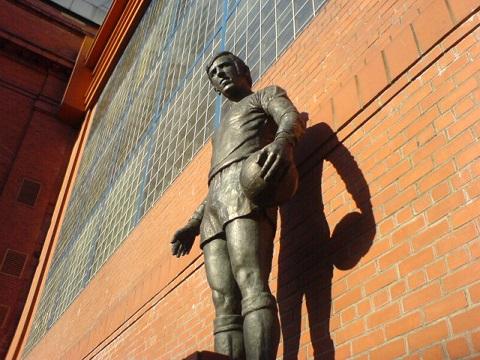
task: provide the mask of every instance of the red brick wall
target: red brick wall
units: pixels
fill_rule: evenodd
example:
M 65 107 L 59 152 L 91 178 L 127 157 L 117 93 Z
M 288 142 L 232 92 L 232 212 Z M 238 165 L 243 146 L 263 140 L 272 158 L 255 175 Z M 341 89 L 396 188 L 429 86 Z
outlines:
M 299 192 L 291 202 L 281 209 L 281 222 L 277 235 L 271 284 L 278 298 L 283 335 L 278 356 L 291 359 L 323 358 L 328 352 L 338 358 L 461 358 L 480 353 L 480 271 L 479 212 L 480 60 L 479 1 L 432 0 L 400 1 L 364 1 L 330 0 L 301 36 L 263 78 L 258 88 L 274 83 L 286 88 L 299 109 L 308 114 L 308 131 L 296 150 L 301 178 Z M 205 182 L 211 150 L 207 145 L 181 175 L 27 358 L 31 359 L 128 358 L 180 359 L 197 350 L 212 349 L 212 307 L 200 250 L 196 248 L 188 258 L 174 259 L 169 254 L 169 240 L 173 231 L 186 220 L 207 191 Z
M 82 40 L 85 35 L 81 29 L 81 23 L 64 18 L 59 11 L 39 1 L 23 0 L 15 2 L 4 1 L 0 6 L 0 174 L 0 267 L 8 250 L 19 252 L 26 256 L 23 272 L 17 277 L 0 272 L 0 305 L 9 307 L 5 321 L 0 324 L 0 359 L 6 353 L 21 314 L 48 227 L 77 130 L 60 121 L 57 117 L 59 106 Z M 19 202 L 17 198 L 24 179 L 40 182 L 40 190 L 35 204 L 31 206 Z

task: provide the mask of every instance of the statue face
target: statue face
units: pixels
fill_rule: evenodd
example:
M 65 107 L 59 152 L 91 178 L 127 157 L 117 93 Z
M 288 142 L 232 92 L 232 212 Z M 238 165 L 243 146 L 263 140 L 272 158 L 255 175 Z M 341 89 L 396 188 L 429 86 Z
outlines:
M 208 75 L 212 84 L 216 90 L 225 96 L 230 99 L 234 99 L 245 92 L 250 91 L 250 86 L 247 79 L 243 74 L 239 74 L 237 67 L 233 59 L 228 56 L 221 56 L 215 60 L 209 69 Z

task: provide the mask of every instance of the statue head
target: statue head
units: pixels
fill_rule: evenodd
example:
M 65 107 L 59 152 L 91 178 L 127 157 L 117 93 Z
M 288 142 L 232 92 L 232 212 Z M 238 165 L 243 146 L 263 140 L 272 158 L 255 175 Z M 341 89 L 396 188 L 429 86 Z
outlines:
M 228 98 L 234 100 L 251 91 L 252 81 L 249 68 L 242 59 L 228 51 L 224 51 L 215 55 L 209 63 L 207 64 L 206 69 L 209 79 L 213 86 L 216 92 L 222 94 Z

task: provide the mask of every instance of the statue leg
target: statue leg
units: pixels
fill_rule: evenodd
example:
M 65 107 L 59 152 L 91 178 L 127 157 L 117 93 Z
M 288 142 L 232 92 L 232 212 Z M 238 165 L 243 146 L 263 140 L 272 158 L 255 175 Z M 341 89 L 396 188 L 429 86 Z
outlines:
M 227 247 L 226 240 L 218 238 L 208 242 L 203 248 L 207 278 L 209 284 L 212 290 L 212 296 L 216 314 L 214 322 L 214 334 L 215 352 L 229 356 L 232 359 L 245 359 L 242 327 L 243 319 L 241 315 L 241 295 L 232 273 Z
M 257 218 L 238 218 L 227 224 L 226 229 L 227 243 L 234 276 L 242 294 L 242 314 L 244 318 L 244 340 L 246 356 L 248 360 L 261 359 L 275 359 L 277 353 L 280 331 L 275 298 L 272 295 L 268 284 L 268 280 L 271 268 L 274 230 L 264 217 Z

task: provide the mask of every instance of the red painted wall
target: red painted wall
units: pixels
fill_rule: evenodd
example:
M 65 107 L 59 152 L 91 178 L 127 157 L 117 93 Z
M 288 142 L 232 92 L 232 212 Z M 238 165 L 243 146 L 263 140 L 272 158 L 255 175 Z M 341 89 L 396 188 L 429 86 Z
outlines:
M 464 358 L 480 354 L 480 241 L 479 201 L 480 73 L 479 0 L 356 1 L 330 0 L 313 22 L 263 78 L 257 88 L 276 83 L 287 89 L 298 108 L 309 115 L 308 131 L 296 150 L 301 179 L 298 195 L 282 209 L 275 250 L 271 284 L 278 298 L 283 334 L 278 356 L 290 359 L 323 358 L 332 353 L 337 359 L 442 358 Z M 181 359 L 196 351 L 212 349 L 213 308 L 205 278 L 201 253 L 197 247 L 188 258 L 178 260 L 169 255 L 169 241 L 173 231 L 185 222 L 206 193 L 206 176 L 209 167 L 210 147 L 206 146 L 154 207 L 35 348 L 27 355 L 27 359 L 130 358 Z
M 0 305 L 8 307 L 7 317 L 0 328 L 0 357 L 6 353 L 22 310 L 44 240 L 77 131 L 59 120 L 57 114 L 62 97 L 81 42 L 86 34 L 91 34 L 95 29 L 65 16 L 59 11 L 40 1 L 4 1 L 0 6 L 0 107 L 0 214 L 0 267 L 8 249 L 25 254 L 26 261 L 20 277 L 0 273 Z M 32 206 L 19 202 L 17 198 L 24 179 L 41 183 L 36 203 Z

